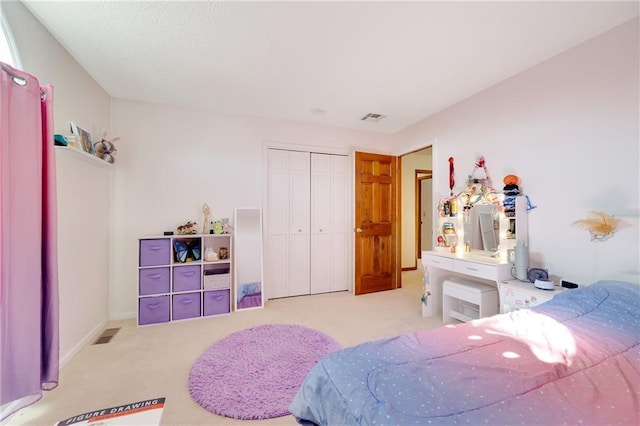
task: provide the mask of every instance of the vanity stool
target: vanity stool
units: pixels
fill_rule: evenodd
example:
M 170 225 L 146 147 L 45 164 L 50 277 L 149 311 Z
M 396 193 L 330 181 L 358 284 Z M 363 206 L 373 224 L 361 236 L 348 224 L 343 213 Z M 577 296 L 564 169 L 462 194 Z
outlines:
M 499 310 L 499 301 L 497 288 L 493 286 L 479 283 L 473 281 L 463 280 L 455 277 L 447 279 L 443 283 L 443 301 L 442 316 L 444 325 L 451 322 L 451 318 L 466 322 L 476 319 L 497 314 Z

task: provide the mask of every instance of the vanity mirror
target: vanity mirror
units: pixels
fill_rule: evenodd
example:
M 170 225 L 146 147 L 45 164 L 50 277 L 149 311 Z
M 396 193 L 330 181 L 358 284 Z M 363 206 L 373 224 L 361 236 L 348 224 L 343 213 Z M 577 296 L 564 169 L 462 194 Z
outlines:
M 527 246 L 526 199 L 518 195 L 517 177 L 511 174 L 504 178 L 505 186 L 503 194 L 494 189 L 483 157 L 479 157 L 472 172 L 468 176 L 465 188 L 455 196 L 441 201 L 438 207 L 439 217 L 437 233 L 438 237 L 437 251 L 448 251 L 460 253 L 465 251 L 492 256 L 506 256 L 506 251 L 518 245 Z M 474 176 L 477 171 L 483 171 L 485 176 Z
M 496 255 L 499 250 L 499 256 L 506 256 L 506 251 L 518 245 L 527 245 L 527 203 L 525 197 L 520 196 L 515 199 L 515 211 L 507 217 L 499 206 L 492 204 L 477 204 L 469 207 L 460 214 L 439 217 L 437 225 L 438 229 L 438 234 L 443 236 L 443 245 L 437 251 L 447 251 L 464 252 L 465 248 L 477 254 L 492 256 Z
M 468 243 L 471 250 L 480 250 L 492 252 L 497 252 L 500 241 L 500 227 L 499 212 L 497 206 L 490 204 L 474 205 L 468 214 L 468 218 L 463 219 L 464 238 L 466 243 Z

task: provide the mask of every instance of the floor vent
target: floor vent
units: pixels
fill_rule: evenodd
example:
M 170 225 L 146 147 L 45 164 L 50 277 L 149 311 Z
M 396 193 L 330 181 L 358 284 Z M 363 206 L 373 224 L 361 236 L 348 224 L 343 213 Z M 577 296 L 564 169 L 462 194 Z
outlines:
M 110 342 L 113 337 L 117 334 L 120 329 L 121 328 L 111 328 L 104 330 L 102 333 L 93 344 L 105 344 Z

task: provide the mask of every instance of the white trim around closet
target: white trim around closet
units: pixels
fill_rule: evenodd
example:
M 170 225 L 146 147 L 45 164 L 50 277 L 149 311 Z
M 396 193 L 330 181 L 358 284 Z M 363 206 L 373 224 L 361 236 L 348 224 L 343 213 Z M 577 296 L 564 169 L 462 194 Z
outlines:
M 351 219 L 351 227 L 355 229 L 353 225 L 354 221 L 354 201 L 355 199 L 353 177 L 354 173 L 353 164 L 354 150 L 349 148 L 340 148 L 319 146 L 295 144 L 272 141 L 264 141 L 262 152 L 262 183 L 263 181 L 262 194 L 263 228 L 263 241 L 267 240 L 266 230 L 268 229 L 268 193 L 266 183 L 268 179 L 268 149 L 276 149 L 323 154 L 342 155 L 349 157 L 349 162 L 350 168 L 349 173 L 350 177 L 349 182 L 349 192 L 351 195 L 348 205 L 348 214 Z M 351 232 L 349 241 L 350 247 L 349 253 L 350 257 L 350 269 L 349 274 L 353 280 L 354 272 L 354 236 Z M 349 291 L 353 294 L 353 288 L 354 284 L 352 280 Z M 266 287 L 270 283 L 264 283 Z

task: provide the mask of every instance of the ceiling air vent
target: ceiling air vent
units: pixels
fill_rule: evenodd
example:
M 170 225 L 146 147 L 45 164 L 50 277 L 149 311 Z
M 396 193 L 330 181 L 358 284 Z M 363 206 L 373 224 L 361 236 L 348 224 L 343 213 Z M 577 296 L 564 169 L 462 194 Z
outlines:
M 386 115 L 374 113 L 367 113 L 363 118 L 362 116 L 361 121 L 372 122 L 377 122 L 386 117 L 384 116 Z

